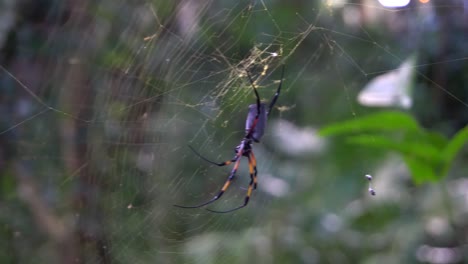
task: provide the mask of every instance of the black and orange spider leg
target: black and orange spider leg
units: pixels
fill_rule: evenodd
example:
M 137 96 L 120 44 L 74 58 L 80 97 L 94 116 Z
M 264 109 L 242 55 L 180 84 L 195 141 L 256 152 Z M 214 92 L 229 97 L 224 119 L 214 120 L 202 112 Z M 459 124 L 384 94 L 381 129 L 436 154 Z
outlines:
M 175 207 L 184 208 L 199 208 L 212 203 L 216 201 L 221 198 L 221 197 L 228 188 L 232 182 L 232 181 L 235 177 L 239 166 L 242 155 L 243 148 L 240 148 L 238 153 L 236 156 L 234 166 L 228 178 L 218 194 L 212 198 L 212 199 L 202 204 L 194 206 L 188 206 L 174 205 Z
M 257 111 L 257 117 L 259 116 L 261 103 L 260 97 L 256 88 L 254 84 L 254 82 L 248 71 L 246 70 L 247 75 L 253 89 L 256 97 Z
M 255 174 L 254 169 L 253 162 L 250 155 L 246 157 L 248 157 L 249 168 L 250 178 L 251 179 L 248 187 L 246 196 L 243 204 L 242 205 L 232 209 L 224 211 L 218 211 L 210 209 L 205 209 L 211 212 L 218 213 L 227 213 L 235 211 L 247 206 L 250 199 L 250 197 L 254 188 L 255 182 Z
M 280 83 L 276 92 L 269 105 L 269 106 L 268 110 L 267 115 L 269 115 L 277 100 L 280 94 L 281 89 L 284 75 L 284 69 L 285 67 L 283 63 L 282 69 Z
M 254 178 L 253 176 L 254 182 L 254 187 L 252 188 L 256 189 L 257 187 L 257 164 L 255 156 L 252 150 L 250 153 L 250 157 L 252 161 L 252 165 L 254 173 Z
M 237 157 L 238 155 L 236 154 L 233 159 L 225 161 L 220 163 L 212 161 L 203 156 L 195 150 L 192 146 L 188 145 L 189 148 L 200 158 L 207 162 L 217 166 L 224 166 L 229 165 L 233 162 L 234 162 L 238 159 Z
M 251 139 L 252 136 L 258 123 L 261 109 L 261 102 L 260 97 L 256 88 L 254 84 L 254 82 L 248 71 L 246 70 L 247 75 L 255 94 L 256 98 L 256 102 L 257 108 L 256 115 L 252 124 L 252 125 L 249 130 L 245 137 L 245 138 L 250 139 Z

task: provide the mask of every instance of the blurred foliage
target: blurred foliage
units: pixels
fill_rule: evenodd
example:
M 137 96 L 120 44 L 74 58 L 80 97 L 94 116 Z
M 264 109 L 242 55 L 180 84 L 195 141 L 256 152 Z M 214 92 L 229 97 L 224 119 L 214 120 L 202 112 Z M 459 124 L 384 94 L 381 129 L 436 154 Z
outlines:
M 422 183 L 428 181 L 437 181 L 446 176 L 454 160 L 468 139 L 468 127 L 466 127 L 456 133 L 451 140 L 445 138 L 442 134 L 428 131 L 420 127 L 411 115 L 400 112 L 388 112 L 386 111 L 327 126 L 321 129 L 321 134 L 325 136 L 331 136 L 352 134 L 356 133 L 359 135 L 347 135 L 347 141 L 353 144 L 395 151 L 400 154 L 411 172 L 413 180 L 417 183 Z M 393 132 L 396 136 L 388 133 Z
M 0 249 L 0 263 L 418 263 L 467 263 L 468 187 L 465 144 L 468 134 L 468 88 L 466 1 L 454 0 L 424 4 L 412 0 L 409 6 L 396 9 L 383 9 L 377 1 L 252 1 L 66 0 L 0 0 Z M 174 209 L 173 204 L 196 204 L 209 199 L 220 189 L 231 168 L 221 168 L 205 163 L 190 151 L 189 144 L 210 160 L 227 160 L 244 134 L 246 109 L 255 100 L 244 70 L 251 72 L 263 100 L 269 100 L 275 92 L 283 62 L 286 68 L 282 92 L 261 143 L 254 146 L 259 172 L 259 185 L 246 208 L 224 216 L 201 210 Z M 364 107 L 355 100 L 365 86 L 383 74 L 392 75 L 403 61 L 416 53 L 413 76 L 405 76 L 404 83 L 411 83 L 412 108 L 407 113 Z M 226 209 L 242 204 L 248 179 L 247 164 L 242 161 L 236 181 L 213 208 Z M 376 197 L 368 195 L 365 174 L 372 174 Z

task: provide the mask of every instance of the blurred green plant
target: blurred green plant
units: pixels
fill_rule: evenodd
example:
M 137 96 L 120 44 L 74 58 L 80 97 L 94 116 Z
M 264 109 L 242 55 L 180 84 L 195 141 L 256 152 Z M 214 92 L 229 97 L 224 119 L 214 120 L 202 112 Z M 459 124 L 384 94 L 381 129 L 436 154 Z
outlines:
M 468 139 L 468 125 L 460 130 L 450 139 L 443 135 L 437 132 L 430 131 L 420 126 L 416 120 L 409 114 L 398 111 L 384 111 L 366 116 L 329 125 L 321 129 L 318 133 L 322 136 L 345 136 L 347 142 L 357 145 L 397 152 L 402 156 L 404 161 L 411 173 L 411 176 L 415 183 L 420 184 L 426 182 L 430 182 L 439 181 L 447 175 L 452 164 L 458 153 L 465 144 Z

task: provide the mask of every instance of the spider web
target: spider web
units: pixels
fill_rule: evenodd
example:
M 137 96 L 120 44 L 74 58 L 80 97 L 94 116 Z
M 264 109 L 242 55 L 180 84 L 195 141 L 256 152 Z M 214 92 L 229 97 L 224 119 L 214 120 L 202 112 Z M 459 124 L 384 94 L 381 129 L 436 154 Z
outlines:
M 359 196 L 366 182 L 355 177 L 341 177 L 351 165 L 333 166 L 322 156 L 326 142 L 316 136 L 315 127 L 337 119 L 357 117 L 369 111 L 356 103 L 356 96 L 371 78 L 396 69 L 420 44 L 410 40 L 400 44 L 390 38 L 381 41 L 383 33 L 363 27 L 356 17 L 358 10 L 368 12 L 377 23 L 379 15 L 389 19 L 402 17 L 415 24 L 410 30 L 422 39 L 428 22 L 415 20 L 400 14 L 417 9 L 423 19 L 434 5 L 387 9 L 372 1 L 354 4 L 343 1 L 326 1 L 311 4 L 307 10 L 279 1 L 182 1 L 178 3 L 151 1 L 102 1 L 67 5 L 51 4 L 56 13 L 72 10 L 66 23 L 51 26 L 45 46 L 32 50 L 33 56 L 25 56 L 0 64 L 5 108 L 15 115 L 3 116 L 0 136 L 15 146 L 15 151 L 2 150 L 14 165 L 4 172 L 16 180 L 5 180 L 4 186 L 17 186 L 13 191 L 6 191 L 10 203 L 2 206 L 12 217 L 4 220 L 24 247 L 16 250 L 20 261 L 49 260 L 51 254 L 60 259 L 77 258 L 86 263 L 113 261 L 123 263 L 241 263 L 257 261 L 271 263 L 278 259 L 297 262 L 320 263 L 327 261 L 344 263 L 349 258 L 333 246 L 334 233 L 341 230 L 353 207 L 366 205 L 367 198 Z M 259 188 L 253 193 L 248 207 L 231 214 L 213 214 L 204 209 L 176 209 L 172 204 L 195 205 L 207 201 L 219 192 L 232 167 L 217 167 L 205 162 L 189 150 L 188 144 L 209 159 L 219 162 L 230 159 L 243 136 L 247 107 L 256 101 L 245 73 L 246 69 L 252 74 L 262 100 L 271 100 L 280 82 L 280 67 L 286 65 L 283 89 L 270 119 L 262 143 L 253 145 L 258 165 Z M 458 54 L 451 58 L 414 65 L 415 74 L 466 112 L 467 99 L 430 78 L 425 69 L 429 66 L 466 64 L 467 56 Z M 243 203 L 249 180 L 247 161 L 243 158 L 236 179 L 221 199 L 207 207 L 222 210 L 231 209 Z M 43 232 L 31 241 L 24 236 L 33 230 L 29 225 Z M 347 232 L 345 247 L 357 247 Z M 355 161 L 360 170 L 371 167 L 364 161 Z M 372 248 L 372 242 L 383 238 L 376 235 L 362 249 Z M 391 252 L 399 257 L 404 250 L 394 248 Z M 52 253 L 58 244 L 63 248 L 63 253 Z M 11 223 L 14 218 L 25 218 L 22 223 Z M 353 239 L 367 238 L 363 231 Z M 454 6 L 436 6 L 450 11 Z M 43 240 L 49 243 L 36 249 Z M 385 208 L 384 215 L 394 212 Z M 378 253 L 368 256 L 378 259 Z

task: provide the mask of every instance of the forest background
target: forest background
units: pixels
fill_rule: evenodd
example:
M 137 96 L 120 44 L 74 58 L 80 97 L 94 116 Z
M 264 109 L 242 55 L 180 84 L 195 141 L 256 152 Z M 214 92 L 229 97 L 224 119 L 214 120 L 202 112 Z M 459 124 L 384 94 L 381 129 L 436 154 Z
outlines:
M 386 7 L 378 0 L 270 1 L 216 1 L 184 0 L 178 1 L 0 0 L 0 249 L 0 263 L 468 263 L 468 187 L 465 142 L 468 137 L 466 126 L 468 118 L 468 0 L 412 1 L 401 7 Z M 173 204 L 196 205 L 211 199 L 223 185 L 232 167 L 215 167 L 196 156 L 188 146 L 215 161 L 229 160 L 243 137 L 248 106 L 256 101 L 245 71 L 251 74 L 263 101 L 272 98 L 281 80 L 281 65 L 286 65 L 280 97 L 268 120 L 263 140 L 252 147 L 257 158 L 259 183 L 246 208 L 227 214 L 215 214 L 203 209 L 177 209 Z M 242 205 L 250 177 L 245 157 L 235 180 L 223 198 L 206 208 L 224 210 Z M 371 175 L 375 197 L 368 192 L 367 174 Z

